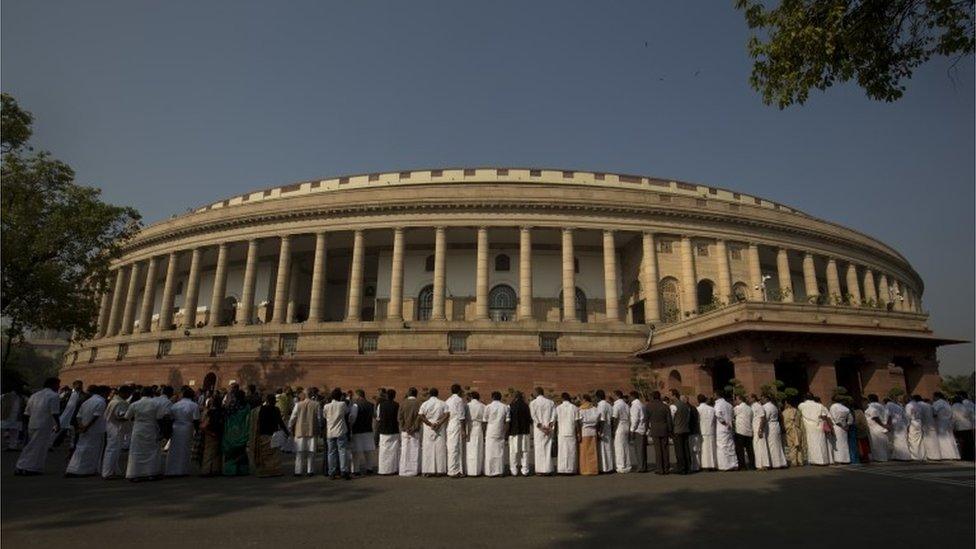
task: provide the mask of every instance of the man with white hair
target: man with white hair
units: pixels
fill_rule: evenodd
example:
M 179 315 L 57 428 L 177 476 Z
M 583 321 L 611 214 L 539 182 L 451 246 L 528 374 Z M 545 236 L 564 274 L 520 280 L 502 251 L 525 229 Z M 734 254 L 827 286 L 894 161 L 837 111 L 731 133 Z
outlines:
M 465 445 L 467 405 L 461 395 L 463 390 L 459 384 L 452 384 L 451 389 L 451 395 L 445 402 L 450 418 L 446 431 L 447 461 L 447 474 L 451 477 L 464 477 L 465 455 Z
M 444 476 L 447 472 L 447 462 L 446 423 L 451 419 L 445 402 L 438 398 L 439 392 L 437 388 L 432 388 L 428 390 L 429 398 L 420 406 L 419 417 L 423 425 L 423 437 L 421 445 L 421 472 L 425 477 L 436 476 Z
M 569 393 L 562 393 L 560 405 L 556 409 L 556 417 L 558 436 L 557 473 L 562 474 L 576 474 L 578 470 L 579 413 L 579 408 L 572 402 Z
M 100 386 L 91 386 L 89 390 L 90 397 L 85 400 L 79 408 L 77 416 L 77 431 L 79 435 L 65 474 L 66 477 L 80 477 L 95 476 L 99 471 L 105 439 L 106 424 L 104 415 L 107 403 L 105 398 L 108 394 L 108 387 Z
M 554 402 L 545 396 L 542 387 L 536 387 L 534 390 L 535 396 L 529 405 L 533 426 L 534 471 L 538 475 L 551 475 L 554 471 L 552 455 L 552 448 L 556 416 L 556 406 Z
M 488 404 L 485 410 L 485 476 L 494 477 L 504 475 L 507 450 L 506 442 L 510 418 L 508 406 L 501 402 L 501 392 L 495 391 L 491 393 L 492 402 Z

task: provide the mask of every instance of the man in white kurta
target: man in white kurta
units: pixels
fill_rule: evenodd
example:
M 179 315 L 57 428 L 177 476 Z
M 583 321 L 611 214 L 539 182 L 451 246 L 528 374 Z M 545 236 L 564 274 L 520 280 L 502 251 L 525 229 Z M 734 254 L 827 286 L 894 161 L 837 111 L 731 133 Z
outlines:
M 753 453 L 755 457 L 755 467 L 760 470 L 769 469 L 771 466 L 768 443 L 767 441 L 768 433 L 767 420 L 765 410 L 756 395 L 750 396 L 750 407 L 752 414 L 752 427 L 753 435 L 752 439 L 753 449 Z
M 865 418 L 867 419 L 869 434 L 869 440 L 871 451 L 871 461 L 884 462 L 890 460 L 889 456 L 888 419 L 887 409 L 878 401 L 877 395 L 872 394 L 868 396 L 869 403 L 865 410 Z
M 632 470 L 643 473 L 647 471 L 647 464 L 646 451 L 647 447 L 646 432 L 647 428 L 646 415 L 644 404 L 639 397 L 639 392 L 631 392 L 630 412 L 631 454 Z
M 83 384 L 81 380 L 77 380 L 72 383 L 72 389 L 65 407 L 60 416 L 59 421 L 61 429 L 67 433 L 66 437 L 69 442 L 69 448 L 73 448 L 75 431 L 74 426 L 72 422 L 75 417 L 83 395 Z
M 453 477 L 460 477 L 464 475 L 464 469 L 465 461 L 464 452 L 466 429 L 467 406 L 461 395 L 462 390 L 460 385 L 454 384 L 451 388 L 452 394 L 445 402 L 450 418 L 447 425 L 446 432 L 447 460 L 447 475 Z
M 191 471 L 190 465 L 191 461 L 191 446 L 194 433 L 198 427 L 201 415 L 199 406 L 196 402 L 194 391 L 187 387 L 182 392 L 181 399 L 170 407 L 170 414 L 173 420 L 173 430 L 166 459 L 164 475 L 176 477 L 189 475 Z
M 73 477 L 94 476 L 99 472 L 104 444 L 106 425 L 104 416 L 107 404 L 105 397 L 108 393 L 108 387 L 91 387 L 89 391 L 91 395 L 80 407 L 77 416 L 77 430 L 79 434 L 77 442 L 66 470 L 66 476 Z
M 716 443 L 716 418 L 715 409 L 708 404 L 708 398 L 701 393 L 698 397 L 698 404 L 697 408 L 699 421 L 699 432 L 702 439 L 699 459 L 702 470 L 713 471 L 717 468 Z
M 618 473 L 628 473 L 632 471 L 630 444 L 630 408 L 621 390 L 616 390 L 614 393 L 614 398 L 612 409 L 613 433 L 615 468 Z
M 105 411 L 106 425 L 106 441 L 104 454 L 102 458 L 101 469 L 102 477 L 106 479 L 120 478 L 124 473 L 120 459 L 123 449 L 123 440 L 127 435 L 131 424 L 124 418 L 129 405 L 128 399 L 131 394 L 131 388 L 123 385 L 108 403 Z
M 941 458 L 944 460 L 959 460 L 960 456 L 953 428 L 953 415 L 952 408 L 941 392 L 935 392 L 934 396 L 933 411 L 935 416 L 936 430 L 940 451 Z
M 577 444 L 579 408 L 572 403 L 568 393 L 562 393 L 562 403 L 556 409 L 557 435 L 558 442 L 557 465 L 557 472 L 561 474 L 576 474 L 578 466 L 578 448 Z
M 835 400 L 828 409 L 830 415 L 833 431 L 833 436 L 827 441 L 831 448 L 831 462 L 838 464 L 850 464 L 850 451 L 848 435 L 849 429 L 853 428 L 854 424 L 854 416 L 850 409 L 838 400 Z
M 544 391 L 540 386 L 534 389 L 535 396 L 529 404 L 533 427 L 534 470 L 537 475 L 551 475 L 554 470 L 552 455 L 552 447 L 554 436 L 556 404 L 551 400 L 544 396 Z
M 926 458 L 926 449 L 923 442 L 924 436 L 924 431 L 921 406 L 919 404 L 922 398 L 918 395 L 913 395 L 912 399 L 905 405 L 905 414 L 908 422 L 907 439 L 911 461 L 924 461 Z
M 922 421 L 923 435 L 922 441 L 924 446 L 927 460 L 942 460 L 941 450 L 938 439 L 938 435 L 933 407 L 930 403 L 920 399 L 917 404 L 918 404 Z
M 767 396 L 763 395 L 761 398 L 761 403 L 766 415 L 767 435 L 767 442 L 770 455 L 770 465 L 773 469 L 784 468 L 788 466 L 783 446 L 783 433 L 779 410 L 775 403 Z
M 508 406 L 501 402 L 501 393 L 496 391 L 492 393 L 492 402 L 485 408 L 485 475 L 492 477 L 504 475 L 506 467 L 507 442 L 507 430 L 509 419 L 509 411 Z
M 805 399 L 798 407 L 805 436 L 807 452 L 807 459 L 809 464 L 820 465 L 829 465 L 831 456 L 823 425 L 825 421 L 829 421 L 829 411 L 820 403 L 815 401 L 810 394 Z
M 159 401 L 153 398 L 153 388 L 145 388 L 142 397 L 130 405 L 124 418 L 132 422 L 132 429 L 126 475 L 126 479 L 139 479 L 156 477 L 162 473 L 161 449 L 158 441 L 159 435 L 158 421 L 166 416 L 169 409 Z
M 907 438 L 908 424 L 904 409 L 899 403 L 893 400 L 887 400 L 884 405 L 888 415 L 888 421 L 889 431 L 888 435 L 891 451 L 891 459 L 901 461 L 907 461 L 911 459 Z
M 613 432 L 612 418 L 613 416 L 613 409 L 609 402 L 607 402 L 604 390 L 596 390 L 595 395 L 598 400 L 596 407 L 601 422 L 598 434 L 598 465 L 600 473 L 605 473 L 615 471 L 614 453 Z
M 445 402 L 438 398 L 438 391 L 435 387 L 429 390 L 429 398 L 420 406 L 419 415 L 423 424 L 423 438 L 421 448 L 421 471 L 424 476 L 443 475 L 447 472 L 446 422 L 450 419 Z
M 21 452 L 16 465 L 15 474 L 22 475 L 35 475 L 43 473 L 48 451 L 55 436 L 60 430 L 59 416 L 60 410 L 60 399 L 56 390 L 61 382 L 56 378 L 49 378 L 45 383 L 43 388 L 30 396 L 24 408 L 24 414 L 29 417 L 28 430 L 28 440 Z
M 717 468 L 721 471 L 737 470 L 739 464 L 736 456 L 734 436 L 735 430 L 735 420 L 733 407 L 725 398 L 723 394 L 717 393 L 714 407 L 716 423 L 715 433 L 716 455 Z
M 467 404 L 468 430 L 465 452 L 466 456 L 466 476 L 479 476 L 484 473 L 485 451 L 485 413 L 486 407 L 480 400 L 480 395 L 477 391 L 469 394 L 470 399 Z

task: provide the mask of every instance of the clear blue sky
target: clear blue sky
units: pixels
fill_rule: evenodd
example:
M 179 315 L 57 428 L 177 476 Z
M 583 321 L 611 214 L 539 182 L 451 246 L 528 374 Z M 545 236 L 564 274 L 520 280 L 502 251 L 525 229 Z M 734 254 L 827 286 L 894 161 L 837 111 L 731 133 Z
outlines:
M 974 331 L 974 59 L 964 58 L 950 75 L 948 61 L 939 58 L 917 72 L 904 99 L 894 104 L 872 103 L 854 86 L 838 86 L 825 96 L 815 92 L 807 105 L 783 111 L 764 106 L 748 85 L 747 28 L 731 2 L 524 2 L 144 2 L 48 2 L 5 0 L 2 5 L 2 87 L 36 115 L 34 143 L 74 166 L 80 183 L 102 187 L 107 200 L 139 208 L 147 222 L 250 189 L 329 175 L 438 166 L 499 165 L 558 167 L 641 173 L 727 187 L 773 199 L 876 236 L 904 253 L 926 281 L 925 304 L 932 313 L 932 328 L 945 336 L 972 339 Z M 972 372 L 975 348 L 969 344 L 942 350 L 943 373 Z

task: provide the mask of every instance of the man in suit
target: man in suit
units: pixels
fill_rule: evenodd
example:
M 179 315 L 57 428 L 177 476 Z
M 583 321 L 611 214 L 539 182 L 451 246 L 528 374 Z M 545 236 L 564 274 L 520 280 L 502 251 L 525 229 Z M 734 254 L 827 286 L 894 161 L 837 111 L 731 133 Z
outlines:
M 672 419 L 673 423 L 673 439 L 675 450 L 675 473 L 683 475 L 691 472 L 691 464 L 689 438 L 691 433 L 691 408 L 685 401 L 681 399 L 677 390 L 673 390 L 672 393 L 673 398 L 672 405 L 675 411 Z
M 398 467 L 398 476 L 415 476 L 419 473 L 420 463 L 421 439 L 421 421 L 419 415 L 420 402 L 417 398 L 417 390 L 414 386 L 407 391 L 407 397 L 401 404 L 397 412 L 397 420 L 400 433 L 400 453 Z
M 668 474 L 670 469 L 668 445 L 668 441 L 673 431 L 673 423 L 670 408 L 661 399 L 660 391 L 654 391 L 651 396 L 651 400 L 646 404 L 647 435 L 654 441 L 656 457 L 656 474 Z

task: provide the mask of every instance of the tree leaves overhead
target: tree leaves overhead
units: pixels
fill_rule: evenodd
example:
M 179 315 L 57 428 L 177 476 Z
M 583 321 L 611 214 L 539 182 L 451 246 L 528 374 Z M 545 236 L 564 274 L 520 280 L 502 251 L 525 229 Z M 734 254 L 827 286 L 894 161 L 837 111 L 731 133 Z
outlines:
M 856 81 L 871 99 L 892 102 L 903 96 L 906 80 L 910 79 L 915 69 L 935 55 L 963 56 L 974 52 L 974 0 L 782 0 L 776 7 L 768 8 L 759 0 L 736 0 L 736 7 L 744 13 L 746 21 L 753 34 L 746 45 L 754 62 L 750 84 L 761 93 L 764 104 L 775 104 L 782 109 L 795 103 L 802 104 L 807 100 L 811 89 L 825 90 L 838 82 Z
M 106 289 L 110 261 L 120 255 L 120 246 L 139 229 L 139 214 L 132 208 L 115 206 L 102 202 L 100 189 L 75 185 L 74 172 L 68 165 L 53 158 L 46 152 L 33 153 L 27 146 L 31 131 L 32 116 L 20 108 L 11 96 L 3 93 L 2 102 L 2 200 L 0 204 L 0 237 L 2 248 L 2 292 L 0 296 L 0 314 L 9 321 L 8 336 L 17 337 L 27 330 L 50 329 L 75 332 L 80 337 L 89 337 L 94 333 L 99 294 Z

